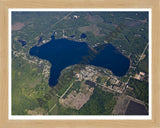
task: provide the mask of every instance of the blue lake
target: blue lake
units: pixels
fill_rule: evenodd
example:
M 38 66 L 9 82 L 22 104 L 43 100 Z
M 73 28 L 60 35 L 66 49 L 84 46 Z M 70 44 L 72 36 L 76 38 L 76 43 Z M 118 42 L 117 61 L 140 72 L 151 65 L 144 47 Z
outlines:
M 114 75 L 118 76 L 122 76 L 126 74 L 130 65 L 130 60 L 119 52 L 117 49 L 110 44 L 106 44 L 100 45 L 94 48 L 95 50 L 91 49 L 85 42 L 77 42 L 65 39 L 54 39 L 54 36 L 52 36 L 52 40 L 49 42 L 40 46 L 39 47 L 35 46 L 30 49 L 30 55 L 38 57 L 42 59 L 48 60 L 51 64 L 49 83 L 50 86 L 54 86 L 58 83 L 58 79 L 62 70 L 71 65 L 78 64 L 88 64 L 96 66 L 98 66 L 109 69 L 113 72 Z
M 81 38 L 86 38 L 88 36 L 86 34 L 82 33 L 81 36 Z

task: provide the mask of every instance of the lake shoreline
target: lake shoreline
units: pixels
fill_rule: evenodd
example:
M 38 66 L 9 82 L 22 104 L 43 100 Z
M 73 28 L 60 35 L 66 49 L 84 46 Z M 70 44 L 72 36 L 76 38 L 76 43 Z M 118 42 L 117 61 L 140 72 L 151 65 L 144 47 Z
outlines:
M 85 64 L 87 65 L 91 65 L 108 69 L 109 70 L 116 76 L 120 77 L 124 76 L 127 72 L 129 68 L 128 64 L 130 64 L 130 59 L 129 59 L 120 52 L 116 47 L 111 44 L 106 44 L 104 43 L 94 48 L 88 45 L 87 42 L 80 42 L 69 40 L 64 38 L 60 39 L 56 39 L 55 40 L 54 35 L 50 37 L 53 39 L 39 46 L 36 45 L 31 48 L 29 54 L 33 56 L 35 56 L 41 59 L 44 59 L 50 62 L 52 66 L 50 70 L 49 85 L 56 85 L 60 76 L 60 72 L 67 67 L 71 65 L 78 64 L 82 61 L 86 61 Z M 92 53 L 90 55 L 90 52 L 94 52 Z

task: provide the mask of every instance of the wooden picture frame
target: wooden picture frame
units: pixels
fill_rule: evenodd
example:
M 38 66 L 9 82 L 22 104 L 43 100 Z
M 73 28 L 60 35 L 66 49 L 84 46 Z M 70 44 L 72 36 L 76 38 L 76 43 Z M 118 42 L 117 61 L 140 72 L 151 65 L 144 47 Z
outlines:
M 160 127 L 160 118 L 159 120 L 160 112 L 160 92 L 159 83 L 160 85 L 159 73 L 160 69 L 158 64 L 160 63 L 159 57 L 160 53 L 158 48 L 159 46 L 160 36 L 159 38 L 160 30 L 159 32 L 160 20 L 159 16 L 160 14 L 160 4 L 159 0 L 140 0 L 142 1 L 134 0 L 136 1 L 121 0 L 109 1 L 111 0 L 101 1 L 94 1 L 96 0 L 86 1 L 82 0 L 74 1 L 55 0 L 51 1 L 47 0 L 37 0 L 35 1 L 31 0 L 27 1 L 23 0 L 22 1 L 18 0 L 12 0 L 14 1 L 8 0 L 9 1 L 0 0 L 0 87 L 1 85 L 0 94 L 0 102 L 1 100 L 0 109 L 0 128 L 8 128 L 12 127 L 21 128 L 21 127 L 25 128 L 30 127 L 30 128 L 35 127 L 45 127 L 49 128 L 54 127 L 121 127 L 119 128 L 126 127 L 142 127 L 149 128 L 151 127 L 156 128 Z M 8 51 L 9 47 L 9 21 L 8 23 L 9 17 L 9 8 L 152 8 L 152 26 L 151 24 L 152 37 L 152 84 L 151 82 L 152 88 L 152 115 L 152 119 L 150 120 L 93 120 L 9 120 L 8 116 L 9 116 L 8 104 L 9 104 L 8 98 L 9 98 L 8 92 L 9 76 L 8 71 L 9 73 L 9 61 L 8 59 L 9 55 Z

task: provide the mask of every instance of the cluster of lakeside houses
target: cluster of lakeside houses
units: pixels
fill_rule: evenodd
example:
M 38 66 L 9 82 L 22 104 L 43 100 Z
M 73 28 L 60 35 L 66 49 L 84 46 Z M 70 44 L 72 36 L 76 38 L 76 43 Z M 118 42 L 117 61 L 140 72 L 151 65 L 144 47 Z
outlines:
M 95 82 L 96 82 L 97 76 L 98 76 L 98 72 L 95 68 L 90 66 L 86 66 L 85 69 L 80 70 L 80 71 L 81 72 L 76 74 L 76 79 L 77 77 L 80 81 L 85 80 L 89 80 Z
M 86 66 L 85 68 L 80 70 L 80 71 L 75 74 L 75 76 L 77 79 L 77 80 L 81 81 L 85 81 L 85 83 L 89 85 L 94 87 L 97 86 L 101 86 L 107 88 L 111 90 L 119 93 L 123 93 L 124 89 L 129 86 L 125 86 L 128 85 L 128 80 L 127 82 L 123 82 L 117 77 L 110 73 L 108 70 L 95 68 L 94 66 Z M 143 81 L 145 76 L 145 73 L 144 72 L 140 72 L 140 73 L 135 75 L 135 77 L 133 77 L 133 78 Z M 100 77 L 102 79 L 104 80 L 99 82 L 97 79 Z
M 99 85 L 107 88 L 114 91 L 121 93 L 123 92 L 123 89 L 125 85 L 125 83 L 120 81 L 117 77 L 104 70 L 102 74 L 102 71 L 94 67 L 90 66 L 86 66 L 85 68 L 79 71 L 79 73 L 76 73 L 75 76 L 79 81 L 83 81 L 83 80 L 87 81 L 85 83 L 91 86 L 97 86 Z M 104 78 L 105 80 L 99 83 L 97 81 L 98 77 Z

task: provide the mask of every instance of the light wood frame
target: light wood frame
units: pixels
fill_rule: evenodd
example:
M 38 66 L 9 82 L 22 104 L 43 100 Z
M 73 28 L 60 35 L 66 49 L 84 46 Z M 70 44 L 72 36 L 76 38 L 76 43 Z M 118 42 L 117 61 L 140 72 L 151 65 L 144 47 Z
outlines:
M 160 38 L 159 33 L 160 35 L 160 0 L 102 0 L 92 0 L 88 1 L 84 0 L 51 0 L 0 0 L 0 102 L 0 128 L 26 128 L 47 127 L 45 128 L 59 127 L 63 128 L 64 127 L 70 128 L 71 127 L 77 127 L 75 128 L 84 127 L 91 128 L 98 127 L 107 128 L 105 127 L 114 128 L 121 128 L 126 127 L 139 128 L 143 127 L 148 128 L 159 128 L 160 126 L 160 77 L 160 69 L 158 64 L 160 64 L 160 60 L 159 58 L 160 52 L 159 48 Z M 8 33 L 9 33 L 8 28 L 8 16 L 9 8 L 151 8 L 152 10 L 152 97 L 152 120 L 9 120 L 8 117 L 8 80 L 9 76 L 8 73 L 9 69 L 8 60 L 8 47 L 9 42 Z

